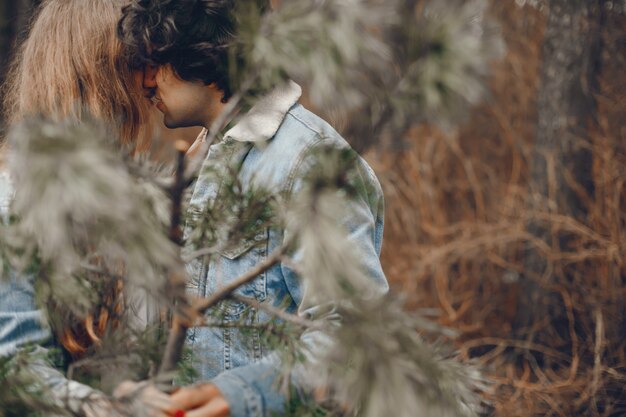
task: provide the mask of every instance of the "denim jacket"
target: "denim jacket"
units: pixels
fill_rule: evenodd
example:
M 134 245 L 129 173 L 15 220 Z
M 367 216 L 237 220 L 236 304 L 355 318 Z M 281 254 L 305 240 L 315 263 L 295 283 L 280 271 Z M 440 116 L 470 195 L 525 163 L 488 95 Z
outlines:
M 349 147 L 346 141 L 327 123 L 297 103 L 302 90 L 296 83 L 291 82 L 261 100 L 227 132 L 222 140 L 210 147 L 191 199 L 190 210 L 196 213 L 202 211 L 212 199 L 219 198 L 220 182 L 213 176 L 203 176 L 204 168 L 229 165 L 239 165 L 238 177 L 244 188 L 253 186 L 262 188 L 278 195 L 294 195 L 302 185 L 302 174 L 306 171 L 307 158 L 316 147 L 329 145 L 341 148 Z M 187 341 L 193 350 L 194 366 L 201 380 L 209 380 L 217 386 L 229 402 L 232 417 L 253 417 L 281 415 L 285 408 L 285 398 L 276 386 L 280 364 L 263 343 L 260 334 L 247 330 L 245 336 L 239 329 L 200 327 L 192 330 Z M 359 178 L 366 186 L 361 188 L 369 193 L 350 200 L 349 211 L 344 215 L 342 224 L 358 254 L 363 269 L 368 272 L 372 287 L 379 292 L 387 291 L 388 285 L 379 261 L 383 230 L 383 195 L 379 184 L 372 170 L 363 159 L 359 158 L 357 164 Z M 244 241 L 236 247 L 206 261 L 197 260 L 189 263 L 188 271 L 192 279 L 190 291 L 200 296 L 207 296 L 223 285 L 245 273 L 283 244 L 285 231 L 270 228 L 258 232 L 253 241 Z M 320 313 L 305 289 L 302 281 L 289 265 L 280 262 L 235 292 L 278 307 L 288 305 L 286 311 L 314 319 Z M 244 303 L 228 301 L 225 313 L 227 320 L 236 320 L 249 308 Z M 272 319 L 265 311 L 259 311 L 252 317 L 261 323 Z M 317 335 L 305 333 L 309 346 L 320 342 Z
M 47 350 L 52 341 L 51 332 L 45 321 L 45 313 L 35 305 L 34 287 L 31 277 L 18 276 L 14 271 L 10 271 L 8 276 L 0 280 L 0 357 L 6 357 L 14 354 L 26 345 L 34 345 L 33 354 L 40 358 L 35 361 L 31 361 L 31 370 L 36 373 L 50 390 L 51 399 L 57 406 L 68 406 L 74 413 L 79 413 L 85 400 L 97 394 L 97 391 L 86 385 L 66 379 L 63 373 L 53 367 L 45 358 Z M 0 169 L 0 223 L 7 221 L 8 207 L 13 193 L 13 189 L 7 172 Z
M 298 191 L 302 184 L 301 174 L 306 170 L 307 157 L 315 147 L 327 145 L 349 147 L 344 139 L 327 123 L 297 103 L 302 90 L 294 82 L 269 94 L 244 115 L 222 140 L 210 147 L 201 169 L 239 165 L 239 178 L 244 187 L 255 185 L 277 194 L 289 195 Z M 285 409 L 285 397 L 275 384 L 281 363 L 263 343 L 259 333 L 247 332 L 245 336 L 238 329 L 201 327 L 190 330 L 188 343 L 194 353 L 194 365 L 200 380 L 213 382 L 229 402 L 231 417 L 250 417 L 280 415 Z M 345 228 L 364 268 L 372 279 L 372 287 L 383 293 L 389 288 L 379 261 L 383 228 L 383 198 L 380 186 L 373 172 L 364 160 L 359 159 L 357 169 L 368 193 L 350 201 L 350 212 L 345 214 L 343 224 L 337 226 Z M 197 260 L 190 262 L 187 267 L 191 280 L 189 290 L 192 294 L 205 296 L 246 272 L 283 243 L 284 230 L 266 229 L 259 232 L 253 242 L 243 242 L 208 262 Z M 43 322 L 43 313 L 35 307 L 32 286 L 28 281 L 12 279 L 8 282 L 0 281 L 0 356 L 12 354 L 22 345 L 34 342 L 44 345 L 51 334 Z M 320 311 L 308 295 L 300 278 L 288 265 L 279 263 L 236 291 L 239 294 L 285 308 L 283 302 L 288 299 L 287 311 L 314 319 Z M 196 183 L 190 203 L 192 213 L 202 211 L 212 199 L 219 198 L 220 182 L 201 174 Z M 90 391 L 88 387 L 66 380 L 61 373 L 42 363 L 40 371 L 49 385 L 79 398 L 85 397 Z M 227 320 L 237 320 L 249 307 L 239 302 L 228 302 L 224 314 Z M 6 209 L 11 193 L 8 178 L 0 174 L 0 212 Z M 305 334 L 304 341 L 313 346 L 321 342 L 317 334 Z M 259 323 L 273 319 L 261 310 L 254 317 Z
M 19 279 L 13 274 L 0 281 L 0 357 L 12 354 L 20 347 L 29 343 L 46 341 L 50 336 L 50 331 L 42 324 L 42 312 L 35 307 L 32 284 L 24 279 Z M 12 189 L 8 174 L 0 170 L 0 223 L 5 219 L 12 193 Z

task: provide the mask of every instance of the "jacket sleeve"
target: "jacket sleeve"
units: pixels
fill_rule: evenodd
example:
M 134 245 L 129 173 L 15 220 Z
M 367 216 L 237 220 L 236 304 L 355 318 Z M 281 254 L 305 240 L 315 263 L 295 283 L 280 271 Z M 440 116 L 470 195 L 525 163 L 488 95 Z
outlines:
M 14 355 L 26 346 L 36 346 L 28 351 L 38 358 L 31 362 L 32 371 L 40 377 L 44 387 L 49 388 L 54 402 L 59 406 L 66 405 L 74 412 L 78 412 L 86 398 L 97 392 L 91 388 L 75 381 L 68 380 L 44 358 L 51 338 L 51 333 L 45 321 L 45 316 L 42 311 L 36 307 L 32 277 L 20 277 L 15 271 L 10 271 L 9 276 L 4 279 L 0 279 L 0 357 L 6 357 Z M 5 173 L 0 172 L 0 227 L 5 218 L 11 193 L 10 183 Z
M 44 326 L 43 314 L 35 305 L 34 299 L 33 280 L 20 277 L 13 271 L 9 271 L 8 277 L 0 280 L 0 356 L 6 356 L 14 354 L 18 349 L 26 344 L 35 343 L 42 343 L 50 339 L 50 331 Z M 13 188 L 7 172 L 0 169 L 0 229 L 6 224 L 10 203 L 13 193 Z
M 360 157 L 358 163 L 358 179 L 365 187 L 357 187 L 359 191 L 357 196 L 346 202 L 346 212 L 341 215 L 343 225 L 351 245 L 355 248 L 362 269 L 367 273 L 374 291 L 382 294 L 388 291 L 388 285 L 379 260 L 382 240 L 383 220 L 383 198 L 380 186 L 372 170 Z M 212 380 L 228 401 L 231 409 L 230 417 L 259 417 L 283 415 L 287 407 L 285 394 L 278 387 L 281 365 L 278 355 L 272 353 L 259 362 L 222 373 Z M 298 304 L 298 315 L 314 320 L 332 309 L 330 305 L 320 306 L 307 291 L 300 277 L 288 265 L 282 264 L 281 268 L 283 276 L 294 301 Z M 316 331 L 308 331 L 303 334 L 301 341 L 313 352 L 321 350 L 331 342 L 326 334 Z M 307 387 L 303 366 L 295 366 L 290 375 L 291 389 L 303 393 L 311 392 L 314 387 Z M 295 180 L 294 191 L 301 187 L 301 181 Z
M 14 271 L 10 271 L 7 277 L 0 279 L 0 356 L 6 356 L 14 354 L 18 349 L 26 344 L 37 343 L 42 343 L 50 339 L 50 331 L 44 326 L 43 313 L 35 307 L 32 279 L 19 277 Z M 5 224 L 8 212 L 8 207 L 13 191 L 8 175 L 5 171 L 0 170 L 0 228 Z
M 8 281 L 0 281 L 0 356 L 6 356 L 11 355 L 26 344 L 43 343 L 50 339 L 50 332 L 43 324 L 43 316 L 41 310 L 37 309 L 34 304 L 32 285 L 27 279 L 19 279 L 12 273 Z
M 58 406 L 67 406 L 74 412 L 79 412 L 85 400 L 98 392 L 87 386 L 67 379 L 63 373 L 54 368 L 45 358 L 47 351 L 46 347 L 51 338 L 50 331 L 44 323 L 42 311 L 35 306 L 32 285 L 30 280 L 26 278 L 19 278 L 13 273 L 8 281 L 0 281 L 0 356 L 4 357 L 14 355 L 26 346 L 36 346 L 28 351 L 38 358 L 30 362 L 31 370 L 40 377 L 44 388 L 49 390 L 53 402 Z

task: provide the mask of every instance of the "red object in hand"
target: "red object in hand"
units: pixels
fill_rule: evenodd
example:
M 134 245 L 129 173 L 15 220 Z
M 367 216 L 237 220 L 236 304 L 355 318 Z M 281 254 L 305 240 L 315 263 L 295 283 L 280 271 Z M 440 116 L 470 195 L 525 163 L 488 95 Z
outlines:
M 175 410 L 174 417 L 185 417 L 186 411 L 181 409 Z

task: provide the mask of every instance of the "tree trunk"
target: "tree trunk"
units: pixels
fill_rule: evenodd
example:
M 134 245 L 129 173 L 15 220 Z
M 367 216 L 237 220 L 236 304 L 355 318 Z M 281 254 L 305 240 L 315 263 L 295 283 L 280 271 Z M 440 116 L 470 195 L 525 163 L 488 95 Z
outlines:
M 530 192 L 528 200 L 529 213 L 528 228 L 531 233 L 545 243 L 553 254 L 565 250 L 570 242 L 568 236 L 553 226 L 549 216 L 558 214 L 569 216 L 584 222 L 587 212 L 587 203 L 593 198 L 592 159 L 588 135 L 589 127 L 596 114 L 595 94 L 600 69 L 601 31 L 605 0 L 550 0 L 547 25 L 543 49 L 543 60 L 537 105 L 538 113 L 537 131 L 530 166 Z M 548 317 L 563 317 L 562 300 L 550 287 L 559 280 L 566 278 L 557 261 L 552 263 L 544 253 L 538 251 L 535 244 L 530 244 L 525 261 L 525 271 L 521 285 L 519 320 L 516 327 L 518 334 L 533 340 L 533 325 L 545 326 L 538 323 Z

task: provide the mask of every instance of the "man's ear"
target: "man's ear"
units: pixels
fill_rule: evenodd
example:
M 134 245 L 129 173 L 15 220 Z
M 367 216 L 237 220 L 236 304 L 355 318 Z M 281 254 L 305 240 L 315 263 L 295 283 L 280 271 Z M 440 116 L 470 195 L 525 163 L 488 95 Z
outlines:
M 211 90 L 215 97 L 219 97 L 220 103 L 224 104 L 228 102 L 228 99 L 225 99 L 224 91 L 218 87 L 217 83 L 213 82 L 207 84 L 207 86 Z

